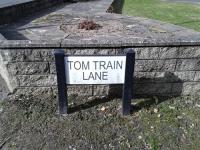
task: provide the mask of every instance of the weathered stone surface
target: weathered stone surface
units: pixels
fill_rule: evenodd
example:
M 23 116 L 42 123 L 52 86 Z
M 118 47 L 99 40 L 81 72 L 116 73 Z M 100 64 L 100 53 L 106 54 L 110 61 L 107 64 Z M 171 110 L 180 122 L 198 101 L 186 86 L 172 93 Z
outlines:
M 196 58 L 200 57 L 200 48 L 198 47 L 159 47 L 154 47 L 152 48 L 144 48 L 138 49 L 138 56 L 136 55 L 138 59 L 158 59 L 175 58 L 173 59 L 182 58 Z
M 14 75 L 28 75 L 45 74 L 49 74 L 50 70 L 49 65 L 47 62 L 18 62 L 14 63 L 11 63 L 7 65 L 7 67 L 10 73 Z
M 171 93 L 172 85 L 171 83 L 147 83 L 145 84 L 135 84 L 134 89 L 135 94 L 142 95 L 168 95 Z
M 89 85 L 85 85 L 79 86 L 73 85 L 75 86 L 68 86 L 67 89 L 67 95 L 70 96 L 68 95 L 72 95 L 76 94 L 74 95 L 88 96 L 92 96 L 93 94 L 93 86 Z M 53 87 L 52 90 L 53 88 L 53 95 L 57 96 L 58 95 L 58 91 L 57 87 Z
M 40 53 L 41 61 L 55 61 L 54 55 L 54 51 L 56 50 L 50 49 L 42 49 L 44 50 L 40 50 Z
M 93 95 L 96 96 L 102 95 L 105 96 L 109 95 L 109 86 L 107 85 L 94 85 L 93 88 Z
M 196 81 L 200 82 L 200 71 L 196 71 L 194 77 L 194 81 Z M 199 84 L 200 84 L 200 83 L 199 82 Z
M 14 95 L 10 95 L 15 97 L 20 95 L 22 94 L 29 95 L 41 95 L 41 99 L 45 99 L 46 98 L 45 96 L 53 95 L 53 92 L 52 87 L 21 87 L 17 89 L 16 90 L 14 93 Z
M 175 49 L 177 49 L 176 53 L 178 54 L 176 54 L 177 58 L 200 58 L 200 47 L 180 47 Z
M 182 95 L 188 95 L 199 94 L 200 90 L 200 86 L 199 82 L 187 82 L 183 83 L 174 83 L 172 87 L 172 93 L 180 93 L 180 91 Z
M 134 75 L 134 79 L 136 83 L 145 83 L 160 82 L 164 82 L 167 80 L 163 77 L 165 76 L 165 72 L 135 72 Z
M 56 74 L 56 67 L 55 62 L 51 62 L 49 63 L 50 69 L 50 74 Z
M 87 96 L 105 96 L 109 95 L 109 86 L 107 85 L 97 85 L 99 86 L 95 85 L 71 85 L 67 86 L 67 94 L 70 95 L 74 94 L 78 95 Z M 53 94 L 55 95 L 59 94 L 58 93 L 57 87 L 53 87 L 52 90 L 53 88 Z
M 177 47 L 161 47 L 163 48 L 159 48 L 159 57 L 157 57 L 161 59 L 172 58 L 177 58 L 176 51 L 177 53 Z
M 172 89 L 171 94 L 176 95 L 178 96 L 183 94 L 183 83 L 172 83 Z M 187 96 L 188 93 L 189 92 L 185 93 Z M 190 90 L 189 88 L 188 90 Z
M 5 82 L 1 76 L 0 74 L 0 102 L 6 98 L 7 98 L 7 96 L 9 92 L 8 88 Z
M 198 58 L 194 58 L 192 59 L 178 59 L 177 61 L 176 70 L 179 71 L 199 71 L 200 69 L 200 59 Z
M 149 57 L 149 52 L 150 54 L 152 49 L 150 48 L 136 48 L 135 50 L 134 48 L 135 54 L 135 58 L 138 59 L 149 59 L 147 58 L 152 59 L 152 57 L 156 57 L 158 55 L 150 55 Z
M 135 69 L 135 71 L 142 72 L 140 71 L 146 72 L 161 71 L 169 71 L 173 72 L 175 68 L 176 61 L 175 59 L 171 59 L 169 60 L 136 60 Z
M 9 62 L 4 60 L 7 59 L 7 55 L 4 55 L 3 50 L 0 50 L 0 75 L 5 82 L 7 87 L 11 93 L 12 92 L 13 92 L 14 89 L 17 88 L 18 85 L 16 80 L 15 76 L 12 75 L 7 68 L 7 63 Z
M 4 60 L 4 61 L 13 62 L 31 62 L 36 61 L 40 62 L 47 61 L 54 61 L 54 50 L 50 49 L 9 49 L 11 50 L 7 49 L 9 50 L 1 50 L 1 55 L 3 56 Z
M 1 17 L 0 24 L 7 24 L 12 22 L 15 21 L 21 17 L 27 16 L 28 14 L 32 14 L 34 12 L 41 11 L 41 9 L 44 9 L 49 7 L 54 6 L 58 4 L 62 4 L 63 2 L 63 0 L 56 0 L 58 1 L 51 0 L 39 1 L 28 0 L 24 1 L 15 1 L 3 3 L 2 1 L 0 8 L 1 13 L 0 16 Z M 8 17 L 9 16 L 11 17 Z
M 2 50 L 1 53 L 2 57 L 3 55 L 4 61 L 12 62 L 16 62 L 31 61 L 42 61 L 39 49 L 38 51 L 37 51 L 29 49 L 18 49 L 14 50 Z
M 161 82 L 168 83 L 177 82 L 194 81 L 194 79 L 195 71 L 188 71 L 186 72 L 135 72 L 134 79 L 135 77 L 135 82 L 138 83 L 152 83 Z
M 21 87 L 25 86 L 34 87 L 47 87 L 56 86 L 57 84 L 57 80 L 55 75 L 30 75 L 32 76 L 28 75 L 20 75 L 16 77 L 19 83 L 20 88 Z
M 181 72 L 174 72 L 174 74 L 179 80 L 181 82 L 194 81 L 195 73 L 197 72 L 193 71 L 183 71 Z
M 12 39 L 3 40 L 1 46 L 0 44 L 0 48 L 6 49 L 15 48 L 19 48 L 19 49 L 23 47 L 24 48 L 52 48 L 52 47 L 56 48 L 60 48 L 60 45 L 61 41 L 59 40 L 54 40 L 50 42 L 49 40 L 39 39 L 36 35 L 35 40 L 27 40 L 27 38 L 23 38 L 22 40 L 20 36 L 20 38 L 16 40 L 17 36 L 15 34 L 16 38 Z M 11 32 L 12 34 L 12 31 Z M 12 38 L 12 35 L 11 36 Z
M 93 87 L 90 85 L 83 85 L 81 86 L 70 86 L 69 85 L 67 94 L 69 95 L 73 94 L 82 95 L 91 95 L 89 96 L 93 95 Z

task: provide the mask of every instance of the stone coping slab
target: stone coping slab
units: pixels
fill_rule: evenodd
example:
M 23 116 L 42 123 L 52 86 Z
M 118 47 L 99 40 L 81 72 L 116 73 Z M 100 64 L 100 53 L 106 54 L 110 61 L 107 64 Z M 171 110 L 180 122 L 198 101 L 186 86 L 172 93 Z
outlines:
M 128 41 L 124 42 L 123 40 L 121 41 L 105 41 L 92 41 L 80 40 L 78 41 L 74 40 L 56 41 L 46 41 L 36 40 L 32 41 L 28 40 L 4 40 L 0 41 L 0 49 L 11 49 L 28 48 L 32 49 L 36 48 L 40 49 L 41 48 L 48 48 L 46 49 L 59 48 L 78 49 L 82 49 L 87 48 L 85 49 L 101 48 L 99 49 L 108 48 L 110 49 L 115 48 L 125 48 L 144 47 L 178 47 L 183 46 L 181 47 L 196 46 L 200 46 L 200 41 L 172 41 L 164 42 L 166 41 L 161 42 L 153 41 L 141 41 L 141 39 L 137 39 L 134 41 Z

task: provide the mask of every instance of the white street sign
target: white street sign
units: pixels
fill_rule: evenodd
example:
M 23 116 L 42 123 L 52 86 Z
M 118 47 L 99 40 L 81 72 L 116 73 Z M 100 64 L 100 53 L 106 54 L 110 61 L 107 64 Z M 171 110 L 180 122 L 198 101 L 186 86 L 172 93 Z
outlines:
M 65 62 L 66 82 L 68 84 L 124 84 L 125 76 L 126 56 L 66 56 L 65 58 Z

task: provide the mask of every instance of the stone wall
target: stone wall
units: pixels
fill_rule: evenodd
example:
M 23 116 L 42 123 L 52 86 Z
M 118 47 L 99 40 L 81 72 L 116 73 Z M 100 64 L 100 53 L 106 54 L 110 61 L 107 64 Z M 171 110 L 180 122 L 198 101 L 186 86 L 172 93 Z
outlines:
M 200 47 L 153 47 L 149 48 L 136 48 L 136 60 L 134 80 L 135 80 L 134 91 L 135 95 L 163 95 L 178 95 L 199 94 L 200 90 Z M 5 73 L 7 71 L 9 75 L 10 90 L 14 90 L 15 88 L 23 90 L 27 92 L 50 92 L 52 93 L 56 92 L 56 75 L 54 57 L 52 49 L 13 49 L 12 50 L 6 49 L 0 51 L 0 55 L 3 59 L 4 64 L 5 68 Z M 120 88 L 115 86 L 103 86 L 75 86 L 69 88 L 69 93 L 85 95 L 91 95 L 114 94 L 114 96 L 119 96 L 119 92 Z M 73 50 L 65 49 L 66 54 L 72 55 L 85 54 L 98 54 L 102 55 L 107 54 L 124 54 L 123 50 L 119 49 L 101 50 L 97 49 Z
M 177 95 L 200 94 L 200 34 L 190 30 L 180 27 L 149 19 L 137 17 L 130 17 L 114 14 L 103 13 L 111 4 L 111 11 L 116 12 L 121 12 L 121 7 L 117 7 L 123 5 L 123 0 L 116 1 L 110 0 L 99 0 L 86 3 L 73 3 L 73 5 L 69 5 L 58 11 L 38 19 L 34 20 L 28 25 L 11 28 L 7 27 L 7 31 L 15 32 L 26 37 L 30 37 L 26 40 L 7 40 L 2 36 L 0 36 L 0 75 L 5 82 L 10 92 L 18 91 L 21 93 L 33 93 L 37 94 L 42 93 L 49 93 L 53 94 L 57 91 L 56 84 L 56 75 L 54 57 L 53 52 L 55 48 L 61 48 L 65 49 L 66 54 L 73 55 L 83 54 L 84 55 L 98 54 L 102 55 L 115 54 L 124 54 L 123 48 L 128 47 L 135 47 L 136 55 L 136 59 L 134 79 L 134 93 L 137 95 L 171 95 Z M 73 23 L 85 16 L 89 17 L 87 12 L 90 12 L 92 20 L 96 20 L 105 26 L 101 30 L 88 33 L 84 31 L 71 30 L 71 26 L 67 24 L 63 27 L 68 27 L 73 34 L 66 35 L 66 31 L 60 30 L 59 17 L 62 16 L 66 21 L 71 20 Z M 98 86 L 91 86 L 73 86 L 69 87 L 69 93 L 85 95 L 109 95 L 120 96 L 121 92 L 122 86 L 108 86 L 104 85 Z M 46 21 L 48 22 L 42 22 L 50 16 L 53 18 Z M 45 29 L 43 25 L 47 25 Z M 47 6 L 49 4 L 45 2 Z
M 30 2 L 22 3 L 14 5 L 1 8 L 0 9 L 0 25 L 5 24 L 12 23 L 10 22 L 16 21 L 20 18 L 31 14 L 42 10 L 43 9 L 51 7 L 64 2 L 62 1 L 64 0 L 30 0 Z

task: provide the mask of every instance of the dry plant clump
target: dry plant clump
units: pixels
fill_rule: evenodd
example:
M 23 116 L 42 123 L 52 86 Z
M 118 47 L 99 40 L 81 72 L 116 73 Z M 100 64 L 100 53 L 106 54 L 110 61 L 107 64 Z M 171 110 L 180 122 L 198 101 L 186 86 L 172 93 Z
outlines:
M 101 28 L 103 26 L 101 26 L 93 21 L 85 20 L 81 22 L 78 24 L 78 29 L 92 30 L 97 30 Z

